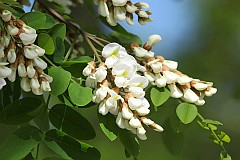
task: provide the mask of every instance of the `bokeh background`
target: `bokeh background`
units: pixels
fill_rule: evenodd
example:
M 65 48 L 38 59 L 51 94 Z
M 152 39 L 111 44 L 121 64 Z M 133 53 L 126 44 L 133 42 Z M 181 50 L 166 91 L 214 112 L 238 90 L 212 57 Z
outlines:
M 120 23 L 130 32 L 136 34 L 146 41 L 148 36 L 152 34 L 160 34 L 163 40 L 153 49 L 155 53 L 163 56 L 167 59 L 175 60 L 179 62 L 179 69 L 190 76 L 205 80 L 214 82 L 214 86 L 218 88 L 218 93 L 211 98 L 207 98 L 207 102 L 203 107 L 199 107 L 199 111 L 205 118 L 209 118 L 220 121 L 225 125 L 219 128 L 230 135 L 231 139 L 231 144 L 226 144 L 226 148 L 234 160 L 240 159 L 240 95 L 240 0 L 202 0 L 198 1 L 182 0 L 144 0 L 150 4 L 150 8 L 153 13 L 152 18 L 155 20 L 144 27 L 136 23 L 134 26 L 129 26 L 125 23 Z M 178 103 L 170 100 L 169 102 L 159 108 L 158 112 L 152 112 L 150 117 L 165 128 L 165 133 L 157 133 L 151 130 L 147 131 L 148 141 L 140 141 L 141 152 L 138 160 L 218 160 L 221 148 L 208 139 L 208 131 L 201 128 L 195 121 L 187 126 L 181 125 L 180 134 L 172 131 L 169 116 L 172 120 L 175 116 L 175 109 Z M 98 148 L 102 155 L 102 160 L 125 160 L 124 148 L 121 144 L 119 140 L 113 142 L 109 141 L 99 128 L 96 113 L 96 108 L 78 110 L 88 117 L 97 130 L 97 135 L 96 139 L 88 142 Z M 95 22 L 94 17 L 90 16 L 85 5 L 73 9 L 73 15 L 84 29 L 91 30 L 97 26 Z M 0 143 L 14 128 L 5 127 L 1 126 L 1 132 Z M 41 155 L 52 154 L 50 151 L 42 151 Z

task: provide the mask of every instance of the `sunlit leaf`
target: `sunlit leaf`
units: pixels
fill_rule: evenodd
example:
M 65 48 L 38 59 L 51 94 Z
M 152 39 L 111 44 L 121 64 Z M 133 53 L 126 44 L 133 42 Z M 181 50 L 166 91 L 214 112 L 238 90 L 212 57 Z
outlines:
M 195 105 L 187 103 L 182 103 L 179 105 L 178 106 L 176 110 L 177 115 L 181 121 L 185 124 L 191 123 L 196 117 L 198 112 L 197 107 Z

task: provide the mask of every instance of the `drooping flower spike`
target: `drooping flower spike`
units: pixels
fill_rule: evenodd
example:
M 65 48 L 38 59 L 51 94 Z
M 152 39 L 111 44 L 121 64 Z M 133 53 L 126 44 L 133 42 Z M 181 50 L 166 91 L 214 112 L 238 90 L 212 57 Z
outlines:
M 37 34 L 35 29 L 31 27 L 26 25 L 23 21 L 15 18 L 10 11 L 6 10 L 0 11 L 0 15 L 3 21 L 4 28 L 3 28 L 0 33 L 0 89 L 7 84 L 6 83 L 5 78 L 8 78 L 13 83 L 16 79 L 17 74 L 21 79 L 21 88 L 26 92 L 32 91 L 34 94 L 39 95 L 43 94 L 44 91 L 48 92 L 51 91 L 50 84 L 52 82 L 52 78 L 45 74 L 43 70 L 47 68 L 47 63 L 40 57 L 45 54 L 45 50 L 38 46 L 34 44 L 37 37 Z

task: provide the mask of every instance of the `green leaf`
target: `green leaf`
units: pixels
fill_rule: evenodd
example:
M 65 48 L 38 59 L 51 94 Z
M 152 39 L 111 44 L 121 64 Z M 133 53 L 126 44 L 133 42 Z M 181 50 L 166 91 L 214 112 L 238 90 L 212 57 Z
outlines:
M 19 3 L 13 0 L 1 0 L 0 4 L 1 3 L 6 3 L 12 5 L 19 5 Z
M 79 113 L 70 107 L 63 104 L 58 104 L 51 108 L 50 112 L 49 113 L 49 117 L 50 121 L 56 128 L 60 129 L 64 132 L 73 137 L 77 139 L 83 140 L 87 140 L 95 138 L 96 134 L 92 126 L 86 118 L 84 117 Z
M 232 160 L 230 155 L 228 154 L 226 155 L 226 153 L 220 153 L 220 159 L 223 160 Z M 225 154 L 226 156 L 224 156 Z
M 216 125 L 222 126 L 223 124 L 221 122 L 209 119 L 207 119 L 203 120 L 204 123 Z
M 27 25 L 37 30 L 38 29 L 42 28 L 44 26 L 46 19 L 46 17 L 44 13 L 38 12 L 27 12 L 29 13 L 25 13 L 20 19 L 24 21 Z
M 224 142 L 229 143 L 230 143 L 231 140 L 229 136 L 224 132 L 220 131 L 218 134 L 218 136 L 220 139 L 221 140 Z
M 63 41 L 65 39 L 66 33 L 66 25 L 62 23 L 58 23 L 60 24 L 57 24 L 51 28 L 50 32 L 49 30 L 49 36 L 50 34 L 53 39 L 55 42 L 55 40 L 57 37 L 61 39 Z
M 47 157 L 41 160 L 69 160 L 67 159 L 55 156 L 51 156 L 53 157 Z
M 57 67 L 51 67 L 48 72 L 51 77 L 53 77 L 53 82 L 51 84 L 52 91 L 49 93 L 52 95 L 57 96 L 63 93 L 67 90 L 69 83 L 71 79 L 71 73 L 67 71 L 64 70 L 64 69 Z
M 94 147 L 82 142 L 77 141 L 60 131 L 56 130 L 49 130 L 45 135 L 45 139 L 46 143 L 54 143 L 58 145 L 68 156 L 75 160 L 99 160 L 101 156 L 99 151 L 95 148 Z
M 0 146 L 0 151 L 1 159 L 6 160 L 18 160 L 23 158 L 39 143 L 43 140 L 44 136 L 43 132 L 34 126 L 28 125 L 29 126 L 24 126 L 20 128 L 17 130 L 4 141 Z
M 117 137 L 118 132 L 119 128 L 116 124 L 115 119 L 116 119 L 114 115 L 110 114 L 104 115 L 102 115 L 98 113 L 99 123 L 100 127 L 105 135 L 112 141 L 114 141 Z
M 7 10 L 13 13 L 14 14 L 18 13 L 11 7 L 0 2 L 0 8 L 3 9 Z
M 45 23 L 43 27 L 40 28 L 43 29 L 49 29 L 53 27 L 53 26 L 57 24 L 57 21 L 50 15 L 45 13 L 46 19 Z
M 170 93 L 169 90 L 168 90 L 165 88 L 161 88 L 153 87 L 150 92 L 150 94 L 151 100 L 154 105 L 156 110 L 157 110 L 157 106 L 159 106 L 166 102 L 169 98 L 170 97 Z
M 42 33 L 38 35 L 38 44 L 41 48 L 45 49 L 46 54 L 50 55 L 54 53 L 55 48 L 53 40 L 50 35 L 49 35 L 45 33 Z
M 70 65 L 82 63 L 85 64 L 91 61 L 93 61 L 93 58 L 92 58 L 88 56 L 82 56 L 75 58 L 69 61 L 64 62 L 63 65 L 68 66 Z
M 55 40 L 55 51 L 53 57 L 54 62 L 57 63 L 61 64 L 63 62 L 65 54 L 65 46 L 64 42 L 61 38 L 57 37 Z
M 176 110 L 177 115 L 181 121 L 185 124 L 191 123 L 196 117 L 198 112 L 197 107 L 195 105 L 187 103 L 182 103 L 179 105 L 178 106 Z
M 91 102 L 93 97 L 92 90 L 91 88 L 87 87 L 83 87 L 78 84 L 74 83 L 71 83 L 68 89 L 69 95 L 73 103 L 79 106 L 84 106 Z
M 124 146 L 129 154 L 130 154 L 134 157 L 137 157 L 139 155 L 140 151 L 139 143 L 138 142 L 135 137 L 135 135 L 131 133 L 132 132 L 126 130 L 120 129 L 119 132 L 119 137 L 121 141 L 121 142 Z
M 30 121 L 34 118 L 38 116 L 41 112 L 42 107 L 42 103 L 39 99 L 31 97 L 27 97 L 19 100 L 17 100 L 10 104 L 5 107 L 2 113 L 0 113 L 0 122 L 5 124 L 12 125 L 17 125 L 25 123 Z

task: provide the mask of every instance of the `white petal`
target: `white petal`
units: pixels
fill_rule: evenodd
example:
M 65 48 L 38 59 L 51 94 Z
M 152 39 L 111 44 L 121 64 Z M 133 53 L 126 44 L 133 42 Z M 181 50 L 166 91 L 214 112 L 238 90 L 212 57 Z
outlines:
M 176 82 L 179 77 L 180 76 L 170 71 L 163 71 L 163 76 L 166 80 L 167 84 L 170 84 Z
M 178 62 L 173 61 L 169 60 L 164 60 L 163 64 L 167 66 L 170 70 L 176 70 L 178 66 Z
M 183 97 L 186 102 L 193 103 L 197 102 L 199 99 L 199 98 L 191 89 L 187 88 L 188 89 L 183 89 L 184 95 Z
M 2 78 L 0 78 L 0 90 L 6 85 L 6 81 Z
M 103 115 L 106 115 L 107 114 L 109 110 L 107 106 L 106 108 L 105 102 L 107 101 L 102 101 L 99 106 L 99 113 Z
M 148 38 L 147 43 L 147 45 L 152 46 L 161 41 L 162 39 L 160 35 L 159 35 L 153 34 L 155 35 L 152 35 Z
M 177 82 L 181 85 L 186 85 L 186 84 L 191 82 L 192 80 L 193 79 L 185 75 L 181 76 L 177 79 Z
M 35 41 L 37 37 L 37 34 L 31 34 L 21 33 L 19 36 L 25 46 L 26 45 L 33 44 Z
M 116 6 L 124 6 L 127 2 L 127 0 L 112 0 L 113 5 Z
M 133 116 L 133 114 L 131 110 L 126 106 L 123 106 L 122 110 L 122 114 L 123 118 L 130 120 Z
M 141 107 L 142 103 L 142 101 L 143 100 L 132 97 L 130 97 L 128 100 L 128 104 L 131 109 L 131 110 L 135 110 Z
M 47 67 L 47 63 L 39 57 L 37 57 L 33 59 L 33 63 L 35 67 L 36 66 L 42 69 L 46 69 Z
M 120 128 L 125 129 L 124 122 L 124 118 L 123 120 L 122 114 L 123 113 L 119 112 L 117 118 L 116 119 L 116 123 Z
M 130 126 L 134 128 L 137 128 L 141 126 L 141 122 L 140 121 L 137 117 L 135 117 L 131 118 L 131 120 L 129 122 Z
M 171 93 L 171 97 L 176 98 L 181 98 L 183 95 L 182 91 L 174 84 L 170 84 L 169 86 L 168 84 L 168 88 L 169 88 Z

